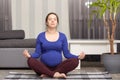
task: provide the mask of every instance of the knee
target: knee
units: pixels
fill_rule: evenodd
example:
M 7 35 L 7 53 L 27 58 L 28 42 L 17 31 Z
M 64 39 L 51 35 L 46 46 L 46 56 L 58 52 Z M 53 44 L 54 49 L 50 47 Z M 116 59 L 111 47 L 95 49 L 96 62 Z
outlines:
M 28 65 L 32 60 L 32 58 L 28 58 L 27 61 Z
M 29 67 L 33 64 L 34 60 L 33 58 L 28 58 L 27 63 Z
M 79 59 L 77 58 L 72 58 L 72 64 L 76 66 L 77 67 L 79 63 Z
M 75 58 L 75 63 L 77 67 L 79 63 L 79 59 L 77 58 Z

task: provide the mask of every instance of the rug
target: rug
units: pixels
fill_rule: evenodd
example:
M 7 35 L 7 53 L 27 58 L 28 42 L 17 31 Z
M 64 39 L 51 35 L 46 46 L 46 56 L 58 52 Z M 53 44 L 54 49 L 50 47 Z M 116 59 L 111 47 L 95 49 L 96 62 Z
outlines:
M 73 73 L 67 74 L 67 78 L 65 80 L 112 80 L 112 79 L 111 75 L 107 72 L 85 72 L 81 73 L 77 73 L 71 74 Z M 41 78 L 34 73 L 25 73 L 13 72 L 9 72 L 9 73 L 5 78 L 4 80 L 45 80 L 43 79 L 48 80 L 54 79 L 55 80 L 54 78 L 47 78 L 49 77 L 45 78 Z M 56 80 L 58 80 L 57 78 Z M 65 79 L 61 79 L 63 80 Z

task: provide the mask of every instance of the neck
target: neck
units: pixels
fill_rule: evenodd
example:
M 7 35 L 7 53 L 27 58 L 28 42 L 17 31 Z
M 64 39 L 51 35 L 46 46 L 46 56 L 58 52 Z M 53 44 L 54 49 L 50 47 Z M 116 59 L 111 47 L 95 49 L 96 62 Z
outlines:
M 55 29 L 48 28 L 46 32 L 53 34 L 57 32 L 57 30 Z

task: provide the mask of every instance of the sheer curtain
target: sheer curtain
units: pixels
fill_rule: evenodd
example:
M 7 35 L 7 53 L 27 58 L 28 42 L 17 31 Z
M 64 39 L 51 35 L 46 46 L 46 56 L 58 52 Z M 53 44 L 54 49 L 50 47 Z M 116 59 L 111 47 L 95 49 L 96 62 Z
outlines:
M 60 22 L 58 28 L 59 31 L 64 32 L 67 36 L 69 39 L 69 24 L 68 7 L 68 0 L 11 0 L 12 2 L 12 22 L 13 20 L 12 25 L 13 25 L 12 28 L 16 30 L 17 29 L 23 29 L 25 31 L 26 37 L 27 38 L 36 38 L 39 33 L 45 30 L 46 26 L 45 25 L 45 19 L 46 15 L 50 12 L 54 12 L 58 14 Z

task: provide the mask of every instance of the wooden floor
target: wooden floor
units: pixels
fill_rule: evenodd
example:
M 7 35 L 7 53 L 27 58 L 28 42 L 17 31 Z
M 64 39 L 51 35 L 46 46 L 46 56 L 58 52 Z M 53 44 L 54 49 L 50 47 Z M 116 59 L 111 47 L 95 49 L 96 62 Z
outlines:
M 82 66 L 80 70 L 75 70 L 71 72 L 75 73 L 80 71 L 85 72 L 90 72 L 88 71 L 93 72 L 91 71 L 95 72 L 98 72 L 106 70 L 104 68 L 100 63 L 96 62 L 88 62 L 86 63 L 82 63 Z M 4 77 L 8 75 L 9 72 L 34 72 L 32 70 L 28 69 L 0 69 L 0 80 L 4 79 Z M 120 80 L 120 73 L 118 74 L 109 74 L 112 76 L 113 80 Z

